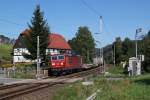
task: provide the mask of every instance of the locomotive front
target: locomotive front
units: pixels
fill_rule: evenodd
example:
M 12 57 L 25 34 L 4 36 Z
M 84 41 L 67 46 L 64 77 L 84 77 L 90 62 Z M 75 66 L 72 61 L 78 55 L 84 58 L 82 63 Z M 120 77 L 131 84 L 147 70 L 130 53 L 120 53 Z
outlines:
M 65 56 L 63 55 L 53 55 L 52 54 L 51 59 L 49 63 L 49 66 L 50 64 L 51 68 L 55 69 L 56 68 L 61 68 L 65 67 Z

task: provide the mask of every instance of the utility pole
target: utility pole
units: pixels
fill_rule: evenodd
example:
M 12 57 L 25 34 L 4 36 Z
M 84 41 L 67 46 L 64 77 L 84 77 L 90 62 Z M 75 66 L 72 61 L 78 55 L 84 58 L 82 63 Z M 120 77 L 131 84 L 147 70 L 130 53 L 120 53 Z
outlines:
M 40 79 L 40 54 L 39 41 L 39 36 L 37 36 L 37 67 L 36 78 L 39 79 Z
M 135 46 L 136 50 L 135 48 L 136 55 L 136 59 L 137 57 L 137 32 L 136 30 L 135 39 Z
M 137 36 L 138 38 L 138 33 L 142 32 L 142 28 L 138 28 L 137 30 L 136 28 L 135 39 L 135 47 L 136 57 L 137 59 L 138 51 L 138 49 L 137 51 L 138 47 L 138 43 Z
M 105 72 L 105 68 L 104 59 L 104 53 L 103 49 L 104 50 L 102 46 L 101 50 L 102 48 L 101 52 L 102 51 L 101 54 L 102 52 L 101 56 L 102 54 L 102 64 L 103 72 Z
M 113 53 L 113 58 L 114 68 L 115 66 L 115 44 L 114 42 L 114 46 L 113 50 L 114 48 Z

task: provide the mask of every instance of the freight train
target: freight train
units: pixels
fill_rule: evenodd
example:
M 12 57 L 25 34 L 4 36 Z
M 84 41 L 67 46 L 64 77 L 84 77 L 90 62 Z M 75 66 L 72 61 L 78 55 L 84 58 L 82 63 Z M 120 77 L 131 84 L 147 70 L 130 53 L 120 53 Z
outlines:
M 56 54 L 54 55 L 49 55 L 49 60 L 48 64 L 49 62 L 49 67 L 50 67 L 48 72 L 49 76 L 52 75 L 60 75 L 66 73 L 64 74 L 68 73 L 71 73 L 76 71 L 80 71 L 82 68 L 83 63 L 82 61 L 82 57 L 80 55 L 66 54 Z

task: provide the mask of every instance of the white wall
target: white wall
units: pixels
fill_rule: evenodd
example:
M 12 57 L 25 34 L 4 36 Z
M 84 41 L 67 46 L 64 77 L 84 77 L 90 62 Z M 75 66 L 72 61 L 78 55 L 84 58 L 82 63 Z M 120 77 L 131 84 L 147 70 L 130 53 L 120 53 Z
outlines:
M 25 48 L 15 48 L 14 51 L 13 61 L 14 63 L 21 62 L 31 62 L 31 60 L 29 60 L 25 59 L 22 55 L 24 54 L 22 53 L 26 53 L 30 54 L 28 50 Z M 55 54 L 59 54 L 60 53 L 58 49 L 46 49 L 46 54 L 51 54 L 51 55 Z
M 14 51 L 13 61 L 14 63 L 19 62 L 31 62 L 31 60 L 28 60 L 23 57 L 23 53 L 25 53 L 29 54 L 28 50 L 25 48 L 15 48 Z
M 46 49 L 46 54 L 51 54 L 52 55 L 56 54 L 60 54 L 60 51 L 57 49 Z
M 22 53 L 26 53 L 29 54 L 28 50 L 25 48 L 16 48 L 15 47 L 14 52 L 15 57 L 17 55 L 18 56 L 24 54 Z
M 22 56 L 15 56 L 14 55 L 13 60 L 14 63 L 19 62 L 31 62 L 31 60 L 28 60 L 26 59 Z

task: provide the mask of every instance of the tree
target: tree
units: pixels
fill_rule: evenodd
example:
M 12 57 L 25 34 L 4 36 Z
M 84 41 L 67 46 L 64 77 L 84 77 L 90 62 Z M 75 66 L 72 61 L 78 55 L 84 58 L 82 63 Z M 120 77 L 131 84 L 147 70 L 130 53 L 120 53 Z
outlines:
M 127 61 L 130 59 L 128 58 L 135 56 L 135 51 L 134 47 L 135 49 L 135 45 L 134 41 L 132 41 L 128 38 L 126 37 L 122 43 L 122 53 L 124 57 L 124 60 Z
M 150 30 L 148 33 L 144 38 L 142 42 L 143 42 L 143 50 L 145 58 L 144 63 L 144 70 L 150 72 Z
M 113 64 L 113 58 L 114 60 L 113 55 L 114 51 L 113 53 L 114 47 L 114 45 L 110 44 L 108 45 L 106 45 L 103 49 L 103 54 L 105 61 L 105 63 L 109 64 Z
M 120 37 L 117 37 L 115 43 L 114 42 L 115 48 L 115 56 L 116 64 L 119 64 L 122 60 L 123 57 L 122 52 L 122 42 Z
M 85 63 L 90 63 L 92 61 L 95 45 L 94 40 L 91 33 L 88 28 L 89 27 L 83 26 L 85 27 L 79 27 L 77 32 L 75 38 L 71 39 L 73 40 L 68 41 L 74 51 L 82 56 Z
M 37 36 L 39 36 L 40 52 L 40 56 L 42 59 L 43 62 L 46 58 L 46 49 L 48 45 L 49 41 L 48 36 L 50 32 L 49 29 L 48 25 L 46 21 L 43 17 L 43 11 L 42 13 L 39 5 L 37 5 L 35 10 L 34 11 L 33 16 L 31 20 L 31 24 L 32 25 L 28 24 L 29 28 L 29 36 L 26 36 L 24 39 L 28 50 L 30 54 L 25 54 L 24 56 L 28 59 L 30 59 L 35 60 L 37 57 Z
M 78 49 L 77 51 L 78 48 L 76 42 L 76 38 L 75 37 L 70 40 L 68 42 L 74 52 L 75 50 L 77 54 Z

